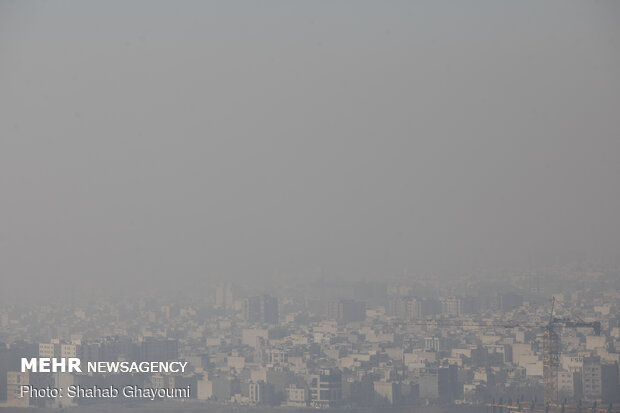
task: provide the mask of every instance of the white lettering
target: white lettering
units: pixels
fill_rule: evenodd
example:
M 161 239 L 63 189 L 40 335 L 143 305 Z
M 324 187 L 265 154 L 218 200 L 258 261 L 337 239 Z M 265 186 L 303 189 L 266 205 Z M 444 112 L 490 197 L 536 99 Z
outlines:
M 82 371 L 80 367 L 80 359 L 78 358 L 69 358 L 68 361 L 68 368 L 69 372 L 77 372 L 81 373 Z
M 51 360 L 50 358 L 40 358 L 39 361 L 39 371 L 42 372 L 50 372 L 50 368 Z
M 33 372 L 37 372 L 37 365 L 36 360 L 37 359 L 33 358 L 29 360 L 25 358 L 21 358 L 21 372 L 25 372 L 28 370 Z

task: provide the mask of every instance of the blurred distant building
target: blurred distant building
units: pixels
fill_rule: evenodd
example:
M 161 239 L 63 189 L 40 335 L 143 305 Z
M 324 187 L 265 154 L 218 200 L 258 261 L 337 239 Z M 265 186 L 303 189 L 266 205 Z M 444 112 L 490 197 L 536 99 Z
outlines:
M 279 321 L 279 317 L 278 298 L 268 295 L 259 296 L 249 297 L 244 300 L 243 305 L 243 316 L 246 321 L 256 323 L 262 323 L 266 324 L 277 325 Z
M 366 314 L 366 306 L 364 302 L 348 299 L 341 299 L 339 300 L 327 302 L 327 318 L 333 320 L 344 322 L 352 322 L 365 320 Z
M 454 297 L 450 297 L 441 299 L 441 314 L 449 316 L 459 316 L 463 313 L 462 302 L 460 298 Z
M 174 339 L 164 339 L 160 340 L 156 339 L 147 339 L 141 343 L 140 352 L 140 359 L 144 361 L 161 361 L 174 360 L 178 359 L 178 340 Z
M 408 313 L 407 309 L 408 303 L 412 298 L 406 297 L 394 297 L 388 301 L 387 315 L 399 319 L 408 319 Z
M 414 318 L 419 319 L 428 317 L 436 315 L 441 313 L 441 303 L 439 300 L 432 298 L 422 298 L 420 299 L 416 299 L 413 314 Z
M 221 284 L 216 287 L 216 298 L 215 307 L 223 309 L 228 310 L 232 309 L 234 304 L 233 287 L 232 283 L 229 282 L 225 284 Z
M 519 307 L 523 304 L 523 296 L 519 294 L 512 292 L 504 293 L 498 295 L 498 301 L 499 309 L 504 312 L 507 312 Z

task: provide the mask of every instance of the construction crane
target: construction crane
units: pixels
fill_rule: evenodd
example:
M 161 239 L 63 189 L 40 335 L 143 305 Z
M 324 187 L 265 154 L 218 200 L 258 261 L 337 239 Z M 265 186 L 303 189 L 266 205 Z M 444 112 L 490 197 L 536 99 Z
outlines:
M 543 365 L 544 395 L 546 404 L 556 404 L 558 391 L 557 378 L 559 365 L 560 345 L 560 339 L 555 327 L 559 325 L 572 328 L 586 327 L 594 329 L 595 335 L 600 335 L 601 325 L 599 321 L 590 322 L 586 322 L 582 320 L 574 321 L 564 318 L 560 319 L 553 316 L 555 301 L 555 296 L 552 301 L 550 316 L 549 322 L 545 328 L 543 339 Z
M 593 329 L 596 336 L 600 335 L 601 329 L 601 325 L 599 321 L 587 322 L 580 319 L 576 321 L 571 320 L 567 318 L 560 318 L 554 317 L 555 303 L 555 297 L 553 297 L 551 305 L 550 317 L 548 323 L 544 325 L 543 343 L 543 368 L 544 396 L 545 404 L 549 406 L 558 406 L 557 401 L 557 396 L 558 390 L 557 379 L 560 362 L 560 337 L 556 329 L 559 326 L 573 328 L 587 327 Z M 510 328 L 519 327 L 543 327 L 541 324 L 537 324 L 516 322 L 483 322 L 452 320 L 432 319 L 430 320 L 410 320 L 405 324 L 445 327 L 465 327 L 469 326 L 492 327 Z
M 553 297 L 552 302 L 549 322 L 545 328 L 543 339 L 543 368 L 544 390 L 545 403 L 550 404 L 555 402 L 555 396 L 557 392 L 557 375 L 559 364 L 559 360 L 560 342 L 558 333 L 556 332 L 553 314 L 555 303 L 555 297 Z

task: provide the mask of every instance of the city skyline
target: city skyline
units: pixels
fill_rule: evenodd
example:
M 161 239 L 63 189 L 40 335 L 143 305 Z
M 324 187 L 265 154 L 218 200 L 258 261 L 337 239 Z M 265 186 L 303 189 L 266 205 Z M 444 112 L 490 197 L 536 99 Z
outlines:
M 62 413 L 141 412 L 287 413 L 314 410 L 377 413 L 620 413 L 620 23 L 620 1 L 537 0 L 448 2 L 395 0 L 241 2 L 181 0 L 32 1 L 0 0 L 0 412 L 45 411 Z

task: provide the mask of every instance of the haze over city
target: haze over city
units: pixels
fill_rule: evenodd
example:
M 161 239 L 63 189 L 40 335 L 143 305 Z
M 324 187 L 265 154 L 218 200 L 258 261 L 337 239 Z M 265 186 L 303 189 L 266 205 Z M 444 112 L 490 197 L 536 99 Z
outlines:
M 344 413 L 620 413 L 620 2 L 614 1 L 310 1 L 214 2 L 149 0 L 85 2 L 1 0 L 0 5 L 0 412 L 143 412 L 300 413 L 318 409 Z
M 2 208 L 0 246 L 3 287 L 8 299 L 63 289 L 67 282 L 89 287 L 157 285 L 163 287 L 220 279 L 251 280 L 324 273 L 333 278 L 372 280 L 405 272 L 413 276 L 431 273 L 462 274 L 482 268 L 527 268 L 539 264 L 585 260 L 617 263 L 620 240 L 620 161 L 619 5 L 615 2 L 537 1 L 502 2 L 480 1 L 448 5 L 429 2 L 271 2 L 267 4 L 215 2 L 63 2 L 59 3 L 3 1 L 0 5 L 0 170 Z M 38 285 L 37 291 L 25 291 L 24 285 Z

